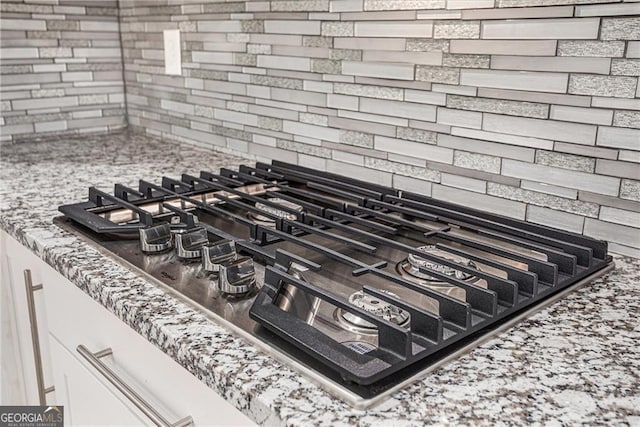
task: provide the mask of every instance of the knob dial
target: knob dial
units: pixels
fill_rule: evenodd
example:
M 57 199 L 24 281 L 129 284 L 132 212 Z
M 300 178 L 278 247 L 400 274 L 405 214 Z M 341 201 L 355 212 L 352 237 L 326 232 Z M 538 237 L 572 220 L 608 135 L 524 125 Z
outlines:
M 202 262 L 204 270 L 211 272 L 219 272 L 220 268 L 220 264 L 237 259 L 237 255 L 234 241 L 225 239 L 202 247 Z
M 161 224 L 139 229 L 140 245 L 142 252 L 149 254 L 163 253 L 171 249 L 173 244 L 172 234 L 168 223 Z
M 254 263 L 252 259 L 248 257 L 240 257 L 240 258 L 221 264 L 219 270 L 218 284 L 220 291 L 226 294 L 235 295 L 245 294 L 254 289 L 256 284 Z
M 184 232 L 175 234 L 174 239 L 175 240 L 174 244 L 177 257 L 185 261 L 201 259 L 202 247 L 208 244 L 208 237 L 206 229 L 199 227 L 195 227 Z

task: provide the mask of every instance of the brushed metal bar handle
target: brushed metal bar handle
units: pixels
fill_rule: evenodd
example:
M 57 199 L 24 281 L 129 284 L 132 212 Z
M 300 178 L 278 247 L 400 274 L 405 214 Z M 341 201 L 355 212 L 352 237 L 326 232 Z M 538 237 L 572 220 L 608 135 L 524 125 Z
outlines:
M 45 388 L 44 381 L 44 377 L 39 335 L 35 305 L 34 292 L 42 289 L 44 285 L 40 284 L 34 286 L 30 269 L 24 269 L 24 281 L 26 289 L 28 312 L 34 357 L 39 401 L 40 405 L 46 405 L 46 394 L 56 390 L 53 386 Z
M 157 426 L 168 427 L 184 427 L 193 425 L 193 420 L 191 416 L 187 416 L 174 423 L 172 423 L 163 416 L 148 402 L 127 384 L 110 368 L 99 359 L 112 354 L 112 348 L 107 348 L 97 352 L 93 353 L 85 345 L 79 345 L 76 349 L 79 354 L 106 379 L 114 386 L 134 405 Z

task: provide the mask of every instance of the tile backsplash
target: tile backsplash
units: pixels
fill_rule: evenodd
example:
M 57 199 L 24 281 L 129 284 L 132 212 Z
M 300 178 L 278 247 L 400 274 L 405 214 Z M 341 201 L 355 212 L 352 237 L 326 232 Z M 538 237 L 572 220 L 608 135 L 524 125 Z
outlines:
M 148 133 L 265 160 L 276 159 L 365 179 L 473 207 L 609 240 L 613 250 L 640 257 L 640 1 L 600 0 L 343 0 L 249 1 L 121 0 L 119 12 L 129 126 Z M 163 30 L 179 29 L 182 47 L 182 76 L 165 75 Z M 49 17 L 32 16 L 49 25 Z
M 6 142 L 52 134 L 91 132 L 112 130 L 126 125 L 121 49 L 119 29 L 117 0 L 86 1 L 0 1 L 1 19 L 0 23 L 1 97 L 1 139 Z

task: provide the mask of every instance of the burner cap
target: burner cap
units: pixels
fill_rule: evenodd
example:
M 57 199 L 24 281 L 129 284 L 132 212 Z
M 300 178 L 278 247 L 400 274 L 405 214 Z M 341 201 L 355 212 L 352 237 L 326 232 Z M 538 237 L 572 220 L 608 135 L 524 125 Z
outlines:
M 296 215 L 285 210 L 274 207 L 260 202 L 255 202 L 255 208 L 269 214 L 275 215 L 279 218 L 290 220 L 296 220 Z M 302 212 L 304 208 L 300 205 L 280 198 L 268 198 L 266 200 L 272 203 L 297 212 Z M 273 219 L 267 216 L 256 213 L 249 213 L 250 218 L 256 221 L 271 224 L 276 223 Z
M 414 279 L 420 279 L 421 282 L 427 282 L 430 284 L 436 284 L 442 286 L 450 286 L 448 283 L 420 271 L 420 268 L 433 270 L 456 279 L 471 281 L 477 280 L 477 278 L 471 274 L 434 262 L 413 254 L 409 254 L 406 260 L 398 264 L 398 271 L 402 276 Z M 416 249 L 423 252 L 449 260 L 462 265 L 477 269 L 477 265 L 472 261 L 466 258 L 452 254 L 437 248 L 435 245 L 426 245 Z
M 388 321 L 403 326 L 409 324 L 410 316 L 408 312 L 398 307 L 367 294 L 362 291 L 357 291 L 348 298 L 349 303 Z M 336 320 L 345 328 L 352 331 L 363 334 L 373 334 L 377 333 L 377 327 L 369 322 L 354 314 L 339 308 L 336 312 Z M 396 296 L 395 294 L 383 290 L 383 292 L 391 296 Z

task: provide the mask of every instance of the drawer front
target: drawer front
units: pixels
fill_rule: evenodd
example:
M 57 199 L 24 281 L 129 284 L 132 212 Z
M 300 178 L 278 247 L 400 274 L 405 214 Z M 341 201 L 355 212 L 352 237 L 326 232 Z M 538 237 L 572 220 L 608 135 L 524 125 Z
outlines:
M 57 388 L 56 405 L 64 407 L 64 420 L 66 426 L 85 426 L 92 425 L 115 426 L 137 426 L 149 424 L 143 415 L 138 413 L 125 401 L 106 386 L 91 368 L 82 363 L 54 337 L 50 335 L 50 346 L 52 359 L 56 367 L 55 378 Z
M 167 419 L 174 422 L 188 416 L 192 417 L 196 425 L 255 425 L 252 421 L 170 358 L 146 340 L 66 279 L 48 266 L 48 288 L 45 294 L 50 334 L 65 348 L 79 359 L 83 359 L 78 351 L 78 346 L 83 345 L 91 352 L 96 353 L 108 347 L 112 350 L 112 354 L 99 359 L 108 365 L 117 376 Z M 114 389 L 109 383 L 107 386 Z

